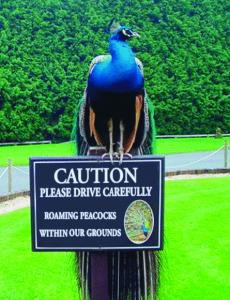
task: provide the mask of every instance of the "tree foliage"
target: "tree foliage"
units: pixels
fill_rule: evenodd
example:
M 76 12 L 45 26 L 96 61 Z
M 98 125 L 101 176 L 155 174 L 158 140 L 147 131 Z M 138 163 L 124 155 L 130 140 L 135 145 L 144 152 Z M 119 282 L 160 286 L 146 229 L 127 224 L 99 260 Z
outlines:
M 230 123 L 229 74 L 229 42 L 228 38 L 230 28 L 227 1 L 204 0 L 200 1 L 190 0 L 121 0 L 117 1 L 107 0 L 94 1 L 90 0 L 1 0 L 0 5 L 0 141 L 14 141 L 50 139 L 55 140 L 66 140 L 70 136 L 75 108 L 82 96 L 86 84 L 89 62 L 97 55 L 107 53 L 109 35 L 105 32 L 110 19 L 115 16 L 121 23 L 128 25 L 141 34 L 141 38 L 131 41 L 132 47 L 144 65 L 147 91 L 155 107 L 156 126 L 160 134 L 214 133 L 217 127 L 224 131 L 229 131 Z

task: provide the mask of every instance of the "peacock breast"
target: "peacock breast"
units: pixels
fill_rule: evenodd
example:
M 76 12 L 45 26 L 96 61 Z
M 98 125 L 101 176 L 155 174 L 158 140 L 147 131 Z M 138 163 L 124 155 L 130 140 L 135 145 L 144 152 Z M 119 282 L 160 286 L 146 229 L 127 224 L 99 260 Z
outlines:
M 129 61 L 125 61 L 113 62 L 112 60 L 107 62 L 103 62 L 96 65 L 89 77 L 88 86 L 90 88 L 108 91 L 115 92 L 134 92 L 135 90 L 139 90 L 143 88 L 144 82 L 144 78 L 135 62 L 131 64 Z

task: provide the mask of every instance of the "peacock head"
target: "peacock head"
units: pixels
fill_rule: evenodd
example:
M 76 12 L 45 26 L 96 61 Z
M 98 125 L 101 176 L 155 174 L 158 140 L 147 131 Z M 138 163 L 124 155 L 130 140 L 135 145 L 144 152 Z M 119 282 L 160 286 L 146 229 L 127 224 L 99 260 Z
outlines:
M 125 41 L 130 39 L 133 37 L 139 37 L 140 35 L 128 27 L 121 25 L 114 19 L 112 19 L 109 25 L 108 32 L 110 32 L 111 36 L 111 39 L 116 40 Z
M 133 37 L 137 37 L 141 36 L 137 33 L 133 31 L 129 28 L 124 26 L 121 26 L 113 36 L 113 37 L 118 39 L 119 40 L 125 41 L 131 39 Z

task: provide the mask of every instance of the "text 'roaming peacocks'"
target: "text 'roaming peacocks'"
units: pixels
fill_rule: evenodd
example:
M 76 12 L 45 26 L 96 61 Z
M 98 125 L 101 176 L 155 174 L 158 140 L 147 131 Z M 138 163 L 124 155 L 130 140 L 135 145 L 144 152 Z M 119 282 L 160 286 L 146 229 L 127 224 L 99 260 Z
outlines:
M 128 43 L 128 40 L 139 35 L 129 28 L 124 26 L 119 25 L 113 21 L 110 25 L 109 55 L 100 55 L 94 58 L 90 66 L 87 85 L 77 116 L 77 139 L 78 155 L 87 155 L 89 148 L 97 146 L 104 147 L 109 154 L 111 161 L 118 156 L 121 163 L 123 155 L 128 153 L 133 155 L 152 154 L 153 150 L 154 129 L 153 110 L 151 103 L 146 94 L 144 87 L 144 79 L 142 63 L 137 59 Z M 148 294 L 154 300 L 156 291 L 157 279 L 157 258 L 155 253 L 151 251 L 111 251 L 107 253 L 108 258 L 109 278 L 109 289 L 110 299 L 146 299 Z M 78 255 L 79 270 L 81 281 L 87 282 L 87 287 L 90 296 L 90 252 L 83 252 Z

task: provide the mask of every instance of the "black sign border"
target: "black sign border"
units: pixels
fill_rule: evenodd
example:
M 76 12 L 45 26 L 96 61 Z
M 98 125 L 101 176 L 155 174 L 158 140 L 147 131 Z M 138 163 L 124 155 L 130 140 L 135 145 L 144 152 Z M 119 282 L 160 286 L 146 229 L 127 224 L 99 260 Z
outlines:
M 31 211 L 31 225 L 32 247 L 32 251 L 47 252 L 61 252 L 84 251 L 115 251 L 113 250 L 122 251 L 149 250 L 162 250 L 164 243 L 164 202 L 164 188 L 165 166 L 165 159 L 163 156 L 145 155 L 140 156 L 135 156 L 131 159 L 129 158 L 122 160 L 126 162 L 133 161 L 131 162 L 140 161 L 149 161 L 153 162 L 154 161 L 159 162 L 160 175 L 159 178 L 159 194 L 160 198 L 159 205 L 159 223 L 158 242 L 158 246 L 140 246 L 118 247 L 39 247 L 36 242 L 36 201 L 36 189 L 33 188 L 36 187 L 35 177 L 36 167 L 37 163 L 57 163 L 85 162 L 97 162 L 99 163 L 103 161 L 106 162 L 110 162 L 110 159 L 104 159 L 102 160 L 101 156 L 84 156 L 62 157 L 30 157 L 30 189 L 31 193 L 30 197 Z M 115 161 L 114 164 L 119 163 L 119 161 Z

